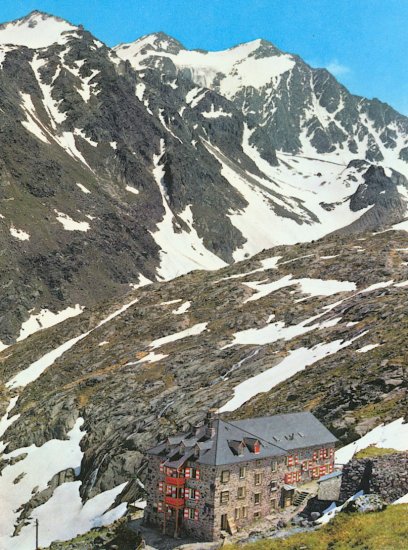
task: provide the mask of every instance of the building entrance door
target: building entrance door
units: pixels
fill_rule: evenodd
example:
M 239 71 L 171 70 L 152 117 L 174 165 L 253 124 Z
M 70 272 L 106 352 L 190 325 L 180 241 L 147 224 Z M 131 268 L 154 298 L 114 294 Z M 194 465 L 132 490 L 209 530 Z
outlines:
M 227 514 L 222 514 L 221 517 L 221 530 L 227 531 L 228 529 L 228 518 Z

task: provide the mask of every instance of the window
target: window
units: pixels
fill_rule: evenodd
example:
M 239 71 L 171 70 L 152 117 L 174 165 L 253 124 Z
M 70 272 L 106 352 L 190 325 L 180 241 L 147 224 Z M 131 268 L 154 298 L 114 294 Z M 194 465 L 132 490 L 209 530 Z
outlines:
M 220 503 L 223 504 L 228 503 L 229 501 L 229 491 L 222 491 L 220 495 Z
M 277 470 L 277 461 L 275 460 L 271 462 L 271 470 L 272 472 L 276 472 Z
M 240 518 L 240 510 L 239 508 L 235 508 L 235 515 L 234 513 L 235 520 L 239 520 Z
M 255 493 L 254 496 L 254 501 L 255 505 L 259 505 L 261 501 L 261 493 Z
M 221 481 L 222 483 L 226 483 L 229 482 L 230 476 L 230 472 L 229 470 L 225 470 L 221 472 Z
M 195 468 L 191 468 L 191 478 L 199 480 L 200 478 L 200 473 L 199 469 Z
M 241 508 L 241 515 L 242 519 L 246 519 L 247 517 L 247 508 L 246 506 Z
M 256 466 L 258 467 L 262 465 L 262 460 L 256 460 Z
M 246 494 L 246 488 L 244 487 L 238 487 L 237 493 L 237 497 L 238 499 L 242 499 L 245 498 Z
M 244 466 L 242 467 L 240 467 L 239 472 L 239 479 L 245 479 L 246 473 L 246 467 Z
M 255 511 L 253 515 L 254 519 L 256 519 L 260 518 L 260 513 L 258 510 L 256 513 Z
M 191 508 L 185 508 L 184 511 L 184 518 L 197 521 L 199 517 L 199 511 L 195 509 Z
M 277 489 L 277 481 L 273 481 L 275 480 L 271 481 L 270 486 L 270 491 L 273 492 L 271 491 L 276 491 Z
M 254 476 L 254 482 L 255 486 L 261 485 L 262 475 L 261 473 L 255 473 Z
M 271 510 L 276 510 L 278 507 L 277 503 L 277 499 L 273 498 L 272 500 L 271 498 Z
M 195 489 L 191 488 L 186 488 L 185 491 L 185 498 L 190 499 L 195 499 Z

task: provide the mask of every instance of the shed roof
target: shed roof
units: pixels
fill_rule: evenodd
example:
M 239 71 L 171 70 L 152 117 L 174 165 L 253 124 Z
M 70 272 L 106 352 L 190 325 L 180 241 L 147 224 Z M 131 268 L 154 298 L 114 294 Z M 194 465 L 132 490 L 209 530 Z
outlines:
M 318 481 L 318 483 L 320 483 L 337 477 L 342 476 L 342 471 L 338 470 L 326 475 L 321 477 Z

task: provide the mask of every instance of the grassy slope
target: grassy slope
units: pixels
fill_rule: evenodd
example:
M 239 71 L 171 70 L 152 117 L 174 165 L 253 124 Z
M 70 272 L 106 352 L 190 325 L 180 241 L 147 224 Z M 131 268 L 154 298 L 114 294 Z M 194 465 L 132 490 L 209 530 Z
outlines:
M 367 514 L 342 514 L 338 516 L 327 525 L 314 532 L 297 534 L 286 539 L 265 540 L 245 545 L 228 545 L 223 548 L 227 550 L 347 550 L 351 549 L 360 550 L 406 550 L 408 546 L 408 505 L 389 506 L 385 511 Z

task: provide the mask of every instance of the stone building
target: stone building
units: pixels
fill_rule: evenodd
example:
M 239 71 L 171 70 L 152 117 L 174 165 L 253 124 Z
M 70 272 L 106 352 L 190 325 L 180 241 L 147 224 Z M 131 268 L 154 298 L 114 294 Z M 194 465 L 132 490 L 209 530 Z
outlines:
M 286 507 L 292 505 L 297 487 L 311 480 L 333 472 L 335 438 L 310 412 L 298 413 L 234 421 L 225 421 L 209 415 L 203 425 L 195 428 L 189 432 L 172 436 L 147 452 L 149 462 L 145 487 L 147 492 L 147 505 L 145 511 L 145 521 L 160 528 L 162 532 L 176 536 L 181 533 L 191 536 L 199 540 L 217 540 L 223 531 L 234 532 L 260 518 L 277 514 Z
M 318 493 L 317 498 L 322 501 L 336 501 L 336 502 L 340 500 L 340 491 L 342 479 L 342 472 L 338 470 L 319 478 L 318 483 Z

